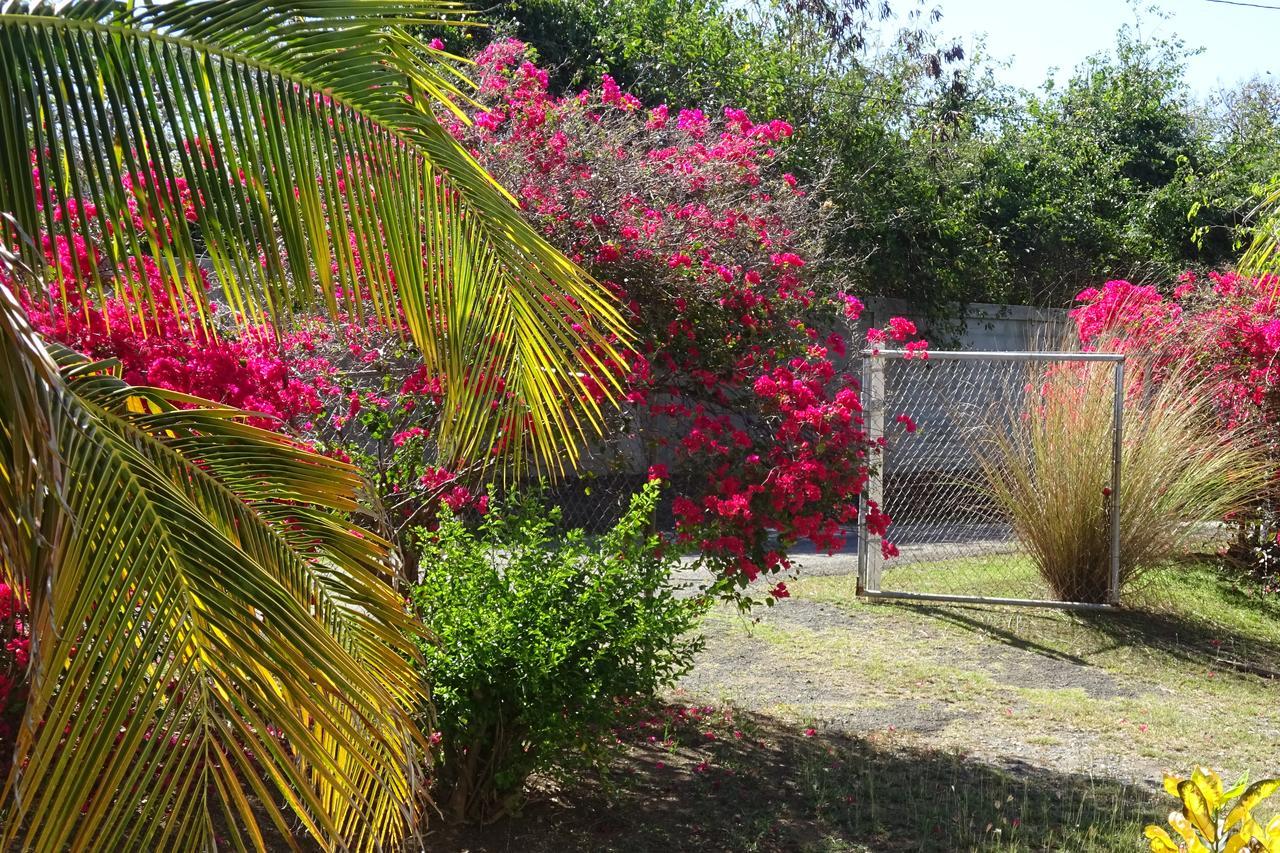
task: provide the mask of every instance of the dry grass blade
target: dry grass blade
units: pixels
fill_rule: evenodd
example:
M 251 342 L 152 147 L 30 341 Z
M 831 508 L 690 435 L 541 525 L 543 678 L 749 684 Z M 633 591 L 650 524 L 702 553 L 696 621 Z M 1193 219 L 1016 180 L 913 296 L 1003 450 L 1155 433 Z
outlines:
M 1110 491 L 1113 445 L 1113 365 L 1106 363 L 1037 364 L 1030 372 L 1024 395 L 980 431 L 973 448 L 982 474 L 982 488 L 1010 520 L 1016 534 L 1054 594 L 1064 601 L 1107 602 L 1111 569 Z M 1185 371 L 1166 371 L 1154 382 L 1155 356 L 1129 356 L 1125 373 L 1120 489 L 1120 585 L 1122 590 L 1148 571 L 1180 555 L 1212 524 L 1248 506 L 1268 480 L 1269 464 L 1256 432 L 1246 424 L 1224 429 L 1214 408 L 1212 384 Z

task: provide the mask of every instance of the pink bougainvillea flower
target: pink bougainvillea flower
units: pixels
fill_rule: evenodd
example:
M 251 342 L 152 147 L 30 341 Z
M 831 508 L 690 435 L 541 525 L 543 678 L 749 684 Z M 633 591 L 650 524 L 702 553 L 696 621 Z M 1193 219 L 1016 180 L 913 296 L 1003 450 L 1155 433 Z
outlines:
M 917 333 L 917 326 L 911 321 L 902 317 L 892 317 L 889 322 L 889 335 L 894 341 L 901 342 L 906 341 Z

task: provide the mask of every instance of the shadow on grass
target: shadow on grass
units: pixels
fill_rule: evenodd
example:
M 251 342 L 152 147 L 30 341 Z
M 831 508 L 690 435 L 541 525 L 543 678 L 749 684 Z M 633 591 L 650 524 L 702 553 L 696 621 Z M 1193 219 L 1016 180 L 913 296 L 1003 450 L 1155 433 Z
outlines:
M 1280 599 L 1249 592 L 1224 574 L 1201 567 L 1189 567 L 1166 586 L 1147 591 L 1142 605 L 1110 611 L 1059 611 L 1028 609 L 1015 612 L 1010 609 L 967 605 L 887 604 L 980 633 L 1006 645 L 1054 659 L 1089 666 L 1092 657 L 1121 649 L 1139 648 L 1165 654 L 1188 665 L 1208 669 L 1232 669 L 1268 678 L 1280 678 Z M 1077 628 L 1086 627 L 1091 635 L 1083 644 Z
M 1262 637 L 1184 614 L 1141 610 L 1127 610 L 1123 612 L 1081 615 L 1081 620 L 1100 635 L 1107 637 L 1113 649 L 1142 647 L 1159 651 L 1193 666 L 1210 668 L 1233 669 L 1269 678 L 1280 678 L 1280 644 Z
M 1149 792 L 1109 781 L 1021 766 L 996 767 L 951 754 L 900 746 L 889 735 L 864 739 L 792 727 L 768 717 L 717 708 L 658 707 L 620 734 L 626 745 L 606 778 L 581 778 L 557 790 L 553 797 L 528 806 L 521 815 L 480 829 L 442 829 L 428 839 L 428 848 L 476 853 L 566 851 L 788 851 L 1137 850 L 1142 826 L 1162 811 Z
M 993 618 L 993 614 L 998 612 L 988 608 L 964 606 L 943 606 L 900 604 L 893 606 L 911 609 L 915 612 L 970 630 L 977 631 L 1008 646 L 1047 657 L 1083 666 L 1090 665 L 1089 661 L 1078 655 L 1029 638 L 1026 631 L 1018 630 L 1002 624 L 1000 618 Z

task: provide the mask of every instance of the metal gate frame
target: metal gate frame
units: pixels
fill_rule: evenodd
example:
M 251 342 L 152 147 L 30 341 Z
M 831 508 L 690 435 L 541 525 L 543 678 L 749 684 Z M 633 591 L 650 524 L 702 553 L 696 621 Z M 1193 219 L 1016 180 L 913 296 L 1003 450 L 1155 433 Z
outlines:
M 1123 420 L 1125 355 L 1120 353 L 1072 352 L 931 351 L 926 354 L 929 361 L 1109 362 L 1114 364 L 1113 436 L 1110 508 L 1111 544 L 1108 602 L 1103 604 L 1042 599 L 1026 599 L 884 590 L 880 589 L 883 565 L 881 537 L 869 537 L 866 521 L 869 500 L 883 507 L 885 460 L 890 448 L 882 444 L 880 463 L 869 471 L 869 480 L 859 499 L 857 596 L 867 598 L 1089 610 L 1113 610 L 1119 603 L 1121 464 L 1123 444 Z M 886 409 L 884 367 L 886 361 L 920 359 L 922 354 L 899 350 L 861 350 L 862 366 L 860 397 L 864 425 L 869 441 L 876 442 L 884 438 Z

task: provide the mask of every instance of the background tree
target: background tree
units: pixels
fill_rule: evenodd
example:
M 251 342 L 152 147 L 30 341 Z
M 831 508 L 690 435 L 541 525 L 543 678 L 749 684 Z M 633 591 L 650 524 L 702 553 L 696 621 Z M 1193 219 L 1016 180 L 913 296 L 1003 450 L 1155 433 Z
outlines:
M 854 274 L 858 293 L 906 298 L 922 313 L 949 313 L 954 302 L 989 301 L 1063 306 L 1079 287 L 1117 277 L 1165 279 L 1186 267 L 1213 268 L 1233 262 L 1243 220 L 1277 155 L 1276 118 L 1267 113 L 1265 88 L 1244 86 L 1206 101 L 1192 97 L 1183 75 L 1191 52 L 1176 40 L 1160 41 L 1132 29 L 1120 31 L 1114 48 L 1087 59 L 1063 86 L 1022 93 L 998 84 L 991 56 L 966 56 L 946 33 L 965 25 L 942 17 L 947 4 L 874 4 L 820 0 L 766 0 L 746 6 L 705 1 L 628 0 L 607 4 L 538 0 L 493 11 L 492 19 L 536 46 L 554 94 L 588 88 L 606 72 L 648 104 L 745 109 L 757 120 L 784 118 L 797 130 L 785 153 L 785 166 L 831 203 L 826 252 Z

